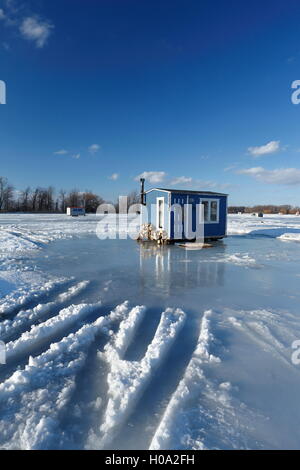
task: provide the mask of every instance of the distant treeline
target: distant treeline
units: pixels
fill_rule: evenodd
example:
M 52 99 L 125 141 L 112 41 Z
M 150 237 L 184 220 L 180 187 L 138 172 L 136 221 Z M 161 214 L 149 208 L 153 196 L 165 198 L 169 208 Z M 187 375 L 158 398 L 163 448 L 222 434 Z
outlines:
M 228 212 L 232 214 L 243 213 L 256 213 L 261 212 L 265 214 L 279 214 L 277 213 L 286 214 L 295 214 L 300 212 L 300 207 L 288 205 L 258 205 L 250 207 L 244 206 L 231 206 L 228 208 Z
M 0 212 L 29 212 L 52 213 L 65 213 L 67 207 L 84 207 L 87 213 L 95 213 L 98 206 L 106 202 L 101 196 L 89 191 L 82 192 L 76 189 L 68 191 L 62 189 L 58 192 L 51 186 L 46 188 L 40 187 L 32 188 L 28 187 L 21 191 L 16 191 L 13 185 L 9 183 L 6 177 L 0 177 Z M 139 202 L 139 196 L 135 190 L 128 195 L 128 204 L 130 205 Z M 118 212 L 118 203 L 114 203 L 115 207 Z

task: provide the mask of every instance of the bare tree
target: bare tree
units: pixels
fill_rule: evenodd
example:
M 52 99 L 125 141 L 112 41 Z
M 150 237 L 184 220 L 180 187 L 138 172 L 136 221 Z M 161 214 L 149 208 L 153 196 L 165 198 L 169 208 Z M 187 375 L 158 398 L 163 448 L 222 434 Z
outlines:
M 51 186 L 49 186 L 46 191 L 46 209 L 48 212 L 52 212 L 54 209 L 54 188 Z
M 46 190 L 43 188 L 38 188 L 37 201 L 37 208 L 36 210 L 40 212 L 45 212 L 47 209 L 47 203 L 48 197 L 47 190 Z
M 31 191 L 30 187 L 28 187 L 23 191 L 22 191 L 19 200 L 20 198 L 20 207 L 23 212 L 26 212 L 30 210 L 30 199 Z
M 39 191 L 39 189 L 37 188 L 32 192 L 31 199 L 31 209 L 32 211 L 36 211 L 37 209 L 37 202 Z
M 4 210 L 6 211 L 10 210 L 11 206 L 13 202 L 13 194 L 14 190 L 13 186 L 9 184 L 7 179 L 4 177 L 0 177 L 0 210 Z
M 66 205 L 67 191 L 63 189 L 61 189 L 59 193 L 59 203 L 61 212 L 64 213 L 66 212 Z
M 282 205 L 276 206 L 278 205 L 268 204 L 270 205 L 266 205 L 244 206 L 229 206 L 228 211 L 228 213 L 232 213 L 232 214 L 240 212 L 245 213 L 251 213 L 262 212 L 266 214 L 276 214 L 280 213 L 285 214 L 296 214 L 299 210 L 300 209 L 296 206 L 292 207 L 291 205 Z
M 5 192 L 6 188 L 8 183 L 7 184 L 7 179 L 3 177 L 0 177 L 0 210 L 2 210 L 4 202 Z
M 80 205 L 80 201 L 82 200 L 79 190 L 75 189 L 74 189 L 70 191 L 67 198 L 67 205 L 71 207 L 76 207 Z
M 5 211 L 9 211 L 13 209 L 14 207 L 14 189 L 12 185 L 8 185 L 8 186 L 5 192 L 4 199 L 4 209 Z
M 127 211 L 131 206 L 135 205 L 139 205 L 140 207 L 140 196 L 138 192 L 134 190 L 135 191 L 130 192 L 127 197 Z
M 38 187 L 32 189 L 28 187 L 22 191 L 15 192 L 13 186 L 9 184 L 7 179 L 4 177 L 0 177 L 0 211 L 8 211 L 10 210 L 28 212 L 30 211 L 35 212 L 65 212 L 67 206 L 84 206 L 87 212 L 96 212 L 98 206 L 104 202 L 103 198 L 91 191 L 87 191 L 83 193 L 76 189 L 71 190 L 68 194 L 66 190 L 61 189 L 58 196 L 55 198 L 55 191 L 54 187 L 50 186 L 48 188 Z
M 90 191 L 88 191 L 83 194 L 83 198 L 84 206 L 86 210 L 87 213 L 95 213 L 97 210 L 98 206 L 104 203 L 105 202 L 103 198 L 102 197 L 97 195 Z

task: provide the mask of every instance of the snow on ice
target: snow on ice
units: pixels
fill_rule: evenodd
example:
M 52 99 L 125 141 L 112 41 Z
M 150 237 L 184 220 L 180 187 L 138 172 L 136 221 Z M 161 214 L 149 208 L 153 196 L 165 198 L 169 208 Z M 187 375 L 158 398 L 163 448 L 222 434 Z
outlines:
M 300 391 L 300 367 L 291 361 L 294 342 L 300 339 L 299 292 L 300 262 L 300 218 L 291 216 L 266 216 L 262 219 L 246 215 L 230 215 L 228 223 L 228 238 L 210 250 L 188 251 L 175 247 L 143 248 L 131 240 L 99 240 L 96 235 L 98 221 L 95 216 L 74 219 L 59 215 L 2 214 L 0 220 L 0 339 L 6 342 L 7 363 L 0 366 L 0 447 L 5 449 L 104 448 L 132 447 L 161 449 L 298 449 L 300 440 L 298 399 Z M 123 239 L 127 229 L 123 219 L 120 227 Z M 141 420 L 131 418 L 140 414 Z

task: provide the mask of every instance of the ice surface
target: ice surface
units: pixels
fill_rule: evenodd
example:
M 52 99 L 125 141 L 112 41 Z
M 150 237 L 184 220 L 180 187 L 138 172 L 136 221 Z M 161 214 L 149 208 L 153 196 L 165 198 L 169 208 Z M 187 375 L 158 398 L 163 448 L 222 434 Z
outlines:
M 299 289 L 300 273 L 300 218 L 292 216 L 266 216 L 262 219 L 246 215 L 229 215 L 228 228 L 229 237 L 209 250 L 184 250 L 175 246 L 140 245 L 131 240 L 99 240 L 96 235 L 98 220 L 94 215 L 75 220 L 62 215 L 1 214 L 0 221 L 0 339 L 6 341 L 7 365 L 0 365 L 0 446 L 4 448 L 29 449 L 71 448 L 234 449 L 286 449 L 299 448 L 300 437 L 299 422 L 300 365 L 292 361 L 295 341 L 300 340 Z M 112 236 L 112 230 L 98 225 L 98 230 Z M 121 231 L 123 239 L 128 229 L 122 218 Z
M 261 218 L 256 217 L 246 214 L 241 215 L 228 215 L 228 235 L 255 234 L 264 233 L 274 237 L 276 233 L 281 234 L 283 229 L 295 229 L 295 231 L 299 233 L 300 220 L 298 216 L 288 215 L 281 216 L 279 215 L 268 215 Z

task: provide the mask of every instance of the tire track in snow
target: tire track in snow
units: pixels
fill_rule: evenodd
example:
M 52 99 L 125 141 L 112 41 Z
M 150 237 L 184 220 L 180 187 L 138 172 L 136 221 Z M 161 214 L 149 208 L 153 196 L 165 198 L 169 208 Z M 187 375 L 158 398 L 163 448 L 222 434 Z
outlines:
M 214 377 L 214 371 L 218 370 L 221 362 L 220 358 L 213 355 L 211 351 L 215 345 L 216 339 L 211 332 L 211 322 L 212 310 L 207 310 L 204 314 L 201 322 L 198 343 L 183 376 L 171 398 L 163 414 L 160 422 L 153 436 L 149 446 L 149 450 L 182 449 L 198 450 L 211 449 L 222 449 L 227 448 L 236 449 L 247 448 L 247 439 L 249 434 L 254 431 L 252 423 L 261 418 L 257 413 L 253 418 L 253 413 L 231 393 L 233 389 L 230 383 L 221 381 Z
M 139 400 L 145 389 L 148 385 L 154 373 L 164 359 L 170 348 L 174 342 L 185 321 L 185 315 L 183 311 L 179 309 L 168 309 L 161 314 L 161 319 L 153 339 L 141 361 L 127 361 L 123 359 L 126 350 L 135 333 L 145 311 L 139 312 L 133 311 L 124 322 L 121 323 L 119 331 L 113 341 L 104 348 L 104 353 L 100 353 L 103 358 L 108 362 L 110 369 L 107 379 L 108 387 L 108 402 L 103 421 L 100 427 L 100 436 L 90 435 L 87 446 L 90 448 L 106 448 L 113 440 L 124 424 Z
M 282 360 L 277 351 L 264 341 L 243 322 L 247 323 L 247 318 L 243 318 L 240 323 L 236 318 L 225 316 L 223 311 L 221 324 L 217 322 L 215 328 L 220 337 L 216 337 L 211 333 L 212 319 L 212 311 L 205 311 L 201 324 L 198 344 L 187 368 L 176 390 L 173 394 L 163 414 L 159 425 L 154 434 L 149 447 L 150 450 L 176 449 L 239 449 L 276 448 L 276 439 L 280 442 L 280 430 L 272 439 L 273 433 L 272 428 L 274 424 L 268 415 L 258 406 L 254 408 L 252 400 L 248 398 L 246 392 L 246 403 L 241 401 L 239 389 L 229 383 L 226 371 L 231 373 L 230 363 L 221 368 L 219 364 L 220 360 L 211 355 L 211 351 L 218 345 L 218 351 L 227 352 L 224 348 L 225 334 L 229 327 L 234 326 L 250 337 L 253 342 L 253 346 L 258 343 L 266 353 L 270 353 L 278 359 Z M 254 372 L 251 367 L 243 372 L 246 376 Z M 241 355 L 241 364 L 245 364 L 246 358 Z M 260 330 L 261 333 L 270 332 L 269 330 Z M 239 340 L 243 345 L 243 337 Z
M 36 286 L 28 291 L 28 287 L 21 288 L 15 292 L 6 296 L 0 304 L 0 318 L 4 318 L 13 316 L 17 314 L 22 310 L 27 310 L 36 307 L 39 303 L 43 302 L 70 284 L 71 280 L 61 279 L 53 281 L 46 281 L 45 284 Z
M 88 285 L 90 281 L 82 281 L 71 287 L 66 291 L 58 295 L 55 300 L 44 304 L 39 304 L 32 309 L 26 310 L 21 310 L 12 320 L 8 319 L 1 322 L 0 325 L 0 340 L 5 342 L 9 339 L 11 340 L 17 335 L 21 333 L 32 325 L 40 321 L 49 314 L 54 315 L 58 312 L 60 307 L 82 292 Z
M 51 345 L 48 350 L 35 358 L 30 358 L 25 368 L 17 371 L 0 386 L 0 444 L 2 448 L 11 449 L 39 449 L 64 448 L 66 444 L 65 432 L 60 432 L 60 424 L 62 416 L 72 397 L 77 386 L 76 377 L 85 366 L 90 348 L 100 333 L 108 334 L 111 323 L 123 317 L 128 310 L 128 301 L 117 307 L 109 315 L 100 317 L 92 323 L 83 325 L 76 333 L 72 333 L 57 343 Z
M 250 317 L 247 325 L 255 329 L 260 327 L 255 325 L 261 325 L 262 329 L 258 333 L 262 336 L 268 337 L 270 344 L 275 344 L 279 349 L 283 350 L 290 346 L 291 343 L 300 336 L 300 328 L 299 321 L 295 321 L 295 317 L 288 312 L 277 311 L 269 312 L 265 310 L 256 310 L 250 312 Z M 247 312 L 247 316 L 249 317 L 249 312 Z M 251 320 L 253 317 L 253 323 Z M 288 328 L 285 326 L 288 325 Z
M 5 232 L 12 237 L 15 237 L 20 239 L 23 241 L 27 242 L 29 247 L 32 245 L 32 248 L 41 248 L 44 244 L 49 243 L 49 239 L 48 241 L 45 237 L 40 238 L 35 235 L 32 234 L 32 233 L 19 230 L 15 229 L 16 230 L 9 230 L 3 229 L 1 230 Z
M 234 327 L 238 329 L 250 338 L 251 340 L 273 356 L 281 361 L 284 365 L 293 370 L 295 369 L 294 365 L 291 363 L 290 354 L 290 346 L 286 347 L 279 341 L 276 338 L 271 332 L 269 328 L 261 322 L 257 322 L 251 321 L 250 322 L 244 321 L 242 323 L 235 317 L 230 316 L 228 320 Z
M 114 331 L 118 330 L 120 321 L 125 319 L 133 312 L 141 312 L 145 307 L 136 307 L 130 311 L 128 305 L 130 304 L 126 301 L 115 309 L 109 325 L 109 330 L 106 335 L 100 335 L 90 349 L 85 368 L 78 376 L 76 380 L 76 390 L 73 397 L 71 407 L 65 412 L 65 422 L 60 425 L 65 429 L 68 436 L 67 449 L 74 449 L 83 448 L 86 446 L 87 436 L 96 433 L 99 428 L 99 418 L 104 412 L 107 401 L 107 396 L 108 388 L 106 379 L 109 372 L 108 364 L 99 357 L 99 349 L 103 350 L 109 339 L 115 337 Z M 72 422 L 70 426 L 70 416 L 72 416 Z
M 234 322 L 236 318 L 236 322 L 242 324 L 246 323 L 248 325 L 253 324 L 254 329 L 256 323 L 262 325 L 262 328 L 266 327 L 269 330 L 266 332 L 273 345 L 273 335 L 276 343 L 278 345 L 280 350 L 286 344 L 290 345 L 300 334 L 300 327 L 298 319 L 289 312 L 280 310 L 279 311 L 257 310 L 250 311 L 242 310 L 237 311 L 229 309 L 225 309 L 225 312 L 231 316 Z M 238 321 L 242 319 L 242 323 Z
M 185 402 L 191 398 L 191 395 L 195 394 L 203 384 L 204 374 L 203 376 L 202 365 L 205 363 L 217 363 L 221 360 L 209 353 L 209 348 L 212 337 L 209 331 L 209 318 L 212 312 L 207 310 L 203 316 L 201 324 L 199 337 L 197 346 L 189 363 L 183 377 L 168 404 L 163 416 L 148 449 L 153 450 L 165 449 L 170 448 L 171 434 L 176 427 L 175 423 L 182 412 Z M 178 438 L 182 436 L 182 430 L 177 428 Z M 199 442 L 199 448 L 204 449 L 205 447 L 203 443 Z
M 47 234 L 37 230 L 33 232 L 33 231 L 27 228 L 20 227 L 19 225 L 12 225 L 4 226 L 0 226 L 0 230 L 13 238 L 13 237 L 18 238 L 28 243 L 29 245 L 32 244 L 33 248 L 40 248 L 52 241 L 57 238 L 48 231 L 47 230 Z
M 163 412 L 172 395 L 176 389 L 189 362 L 198 340 L 197 328 L 199 323 L 190 310 L 186 315 L 186 321 L 176 337 L 176 339 L 169 349 L 165 358 L 158 366 L 155 370 L 141 398 L 137 403 L 125 424 L 118 433 L 113 441 L 114 449 L 125 450 L 147 449 L 155 431 L 159 423 Z M 139 340 L 140 332 L 136 337 L 132 345 L 126 353 L 125 359 L 136 361 L 140 361 L 146 352 L 147 347 L 151 342 L 159 323 L 158 312 L 155 312 L 154 322 L 150 338 L 147 334 L 147 344 L 143 341 L 139 344 Z M 151 319 L 147 308 L 147 315 L 139 329 L 142 334 L 141 340 L 144 336 L 144 327 L 151 323 Z M 137 342 L 137 350 L 133 347 Z
M 38 325 L 32 326 L 31 330 L 24 333 L 16 340 L 6 344 L 6 357 L 8 362 L 22 354 L 28 354 L 38 346 L 43 343 L 47 343 L 56 336 L 73 325 L 78 321 L 83 319 L 90 314 L 96 311 L 102 304 L 101 300 L 97 303 L 93 304 L 87 304 L 71 305 L 61 310 L 59 314 Z
M 99 422 L 101 418 L 105 421 L 107 418 L 107 410 L 111 403 L 109 395 L 110 387 L 110 372 L 111 364 L 109 360 L 107 360 L 108 356 L 112 361 L 123 358 L 132 340 L 136 334 L 137 330 L 143 319 L 146 311 L 145 307 L 138 306 L 131 310 L 127 316 L 120 324 L 118 332 L 112 337 L 111 344 L 107 344 L 104 348 L 104 352 L 98 351 L 98 361 L 102 362 L 102 367 L 106 365 L 107 369 L 107 388 L 106 407 L 106 411 L 102 410 L 99 414 L 99 418 L 97 422 L 97 426 L 90 429 L 90 430 L 86 444 L 86 448 L 91 449 L 99 446 L 99 440 L 101 437 L 101 432 L 99 438 Z M 97 414 L 97 409 L 95 411 Z

